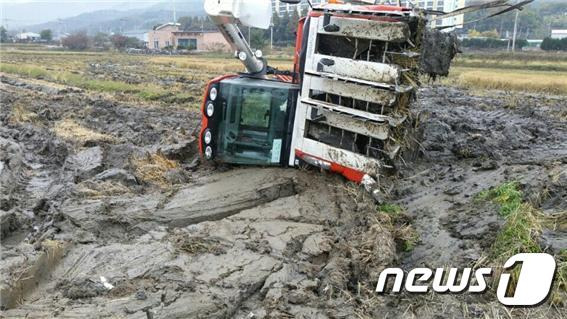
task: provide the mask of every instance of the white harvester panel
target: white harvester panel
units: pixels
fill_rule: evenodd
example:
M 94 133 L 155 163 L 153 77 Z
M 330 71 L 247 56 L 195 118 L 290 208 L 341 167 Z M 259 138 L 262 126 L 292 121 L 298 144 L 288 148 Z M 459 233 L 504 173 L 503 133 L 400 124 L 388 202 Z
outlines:
M 331 74 L 342 77 L 350 78 L 354 78 L 362 80 L 387 84 L 398 84 L 401 74 L 401 68 L 395 65 L 365 61 L 363 60 L 355 60 L 347 58 L 335 57 L 318 54 L 312 54 L 309 65 L 306 64 L 306 71 L 309 72 L 314 73 L 318 72 L 326 74 Z
M 351 131 L 355 133 L 381 140 L 386 140 L 389 135 L 389 123 L 385 122 L 376 122 L 359 117 L 353 116 L 347 116 L 322 108 L 310 108 L 313 110 L 309 118 L 310 120 L 328 125 L 329 126 Z
M 309 106 L 334 112 L 337 114 L 345 114 L 345 116 L 353 116 L 358 117 L 379 123 L 387 123 L 394 127 L 400 124 L 405 120 L 405 117 L 398 118 L 394 118 L 394 117 L 371 113 L 327 102 L 315 100 L 310 98 L 306 98 L 301 100 L 303 104 Z
M 404 42 L 408 40 L 410 32 L 408 25 L 404 23 L 384 21 L 379 21 L 364 19 L 350 18 L 336 17 L 332 16 L 329 25 L 333 25 L 333 28 L 325 28 L 324 24 L 319 22 L 318 33 L 321 34 L 326 34 L 340 36 L 346 36 L 355 38 L 377 40 L 391 42 Z M 323 16 L 318 19 L 322 21 Z
M 290 157 L 290 166 L 295 164 L 295 151 L 302 155 L 362 172 L 371 176 L 378 176 L 380 170 L 384 165 L 382 158 L 388 158 L 392 153 L 392 147 L 388 146 L 389 141 L 396 138 L 392 135 L 392 129 L 400 125 L 406 120 L 406 116 L 394 112 L 401 98 L 407 98 L 404 94 L 409 93 L 413 88 L 403 82 L 405 68 L 391 62 L 386 55 L 401 49 L 404 43 L 410 41 L 410 29 L 407 23 L 393 21 L 389 18 L 378 21 L 376 15 L 365 19 L 341 11 L 339 16 L 323 16 L 310 18 L 309 30 L 303 30 L 309 35 L 305 54 L 306 58 L 301 93 L 297 106 L 292 143 L 292 153 Z M 333 49 L 342 41 L 352 48 L 353 54 L 345 53 L 349 50 L 337 50 Z M 395 12 L 393 16 L 399 17 L 401 12 Z
M 310 88 L 312 91 L 316 91 L 333 94 L 368 102 L 376 103 L 387 106 L 393 105 L 396 101 L 396 95 L 393 91 L 384 89 L 383 87 L 378 87 L 367 85 L 356 84 L 324 77 L 306 75 L 306 77 L 310 82 Z

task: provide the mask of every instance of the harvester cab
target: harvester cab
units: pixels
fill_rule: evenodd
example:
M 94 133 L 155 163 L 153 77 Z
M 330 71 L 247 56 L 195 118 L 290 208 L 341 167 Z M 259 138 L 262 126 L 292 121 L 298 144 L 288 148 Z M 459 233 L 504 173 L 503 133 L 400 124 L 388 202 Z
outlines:
M 202 145 L 205 157 L 228 163 L 260 165 L 274 165 L 287 166 L 288 156 L 292 138 L 290 125 L 299 88 L 296 84 L 244 76 L 226 77 L 211 86 L 205 110 L 207 118 L 204 126 Z
M 221 76 L 209 82 L 204 95 L 202 107 L 202 128 L 200 134 L 200 150 L 204 159 L 237 164 L 296 166 L 305 163 L 338 173 L 355 182 L 363 184 L 376 199 L 380 198 L 376 181 L 385 168 L 393 167 L 403 150 L 409 144 L 407 130 L 413 124 L 409 108 L 420 82 L 420 74 L 447 75 L 450 63 L 457 51 L 456 36 L 427 28 L 426 12 L 405 7 L 388 5 L 375 5 L 375 0 L 336 1 L 312 7 L 306 17 L 300 20 L 297 29 L 293 71 L 282 72 L 269 67 L 261 51 L 251 49 L 237 25 L 268 29 L 272 14 L 272 1 L 260 0 L 205 0 L 205 10 L 224 36 L 246 69 L 245 73 Z M 282 2 L 295 3 L 300 1 L 287 0 Z M 497 0 L 499 6 L 506 0 Z

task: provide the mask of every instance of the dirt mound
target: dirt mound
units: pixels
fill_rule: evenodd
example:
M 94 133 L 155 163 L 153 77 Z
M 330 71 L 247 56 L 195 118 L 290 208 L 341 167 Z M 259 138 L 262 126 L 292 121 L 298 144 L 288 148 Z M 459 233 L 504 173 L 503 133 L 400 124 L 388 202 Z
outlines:
M 420 71 L 434 78 L 438 76 L 448 76 L 451 62 L 457 53 L 459 52 L 457 35 L 452 32 L 445 32 L 435 29 L 426 29 L 422 42 L 422 53 L 420 57 Z

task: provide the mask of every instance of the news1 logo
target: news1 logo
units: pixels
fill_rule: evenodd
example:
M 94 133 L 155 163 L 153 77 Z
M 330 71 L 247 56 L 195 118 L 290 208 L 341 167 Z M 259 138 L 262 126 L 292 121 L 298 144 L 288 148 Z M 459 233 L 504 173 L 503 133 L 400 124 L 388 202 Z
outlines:
M 555 274 L 556 264 L 555 259 L 551 255 L 543 253 L 522 253 L 510 257 L 503 265 L 504 272 L 500 275 L 496 294 L 499 301 L 505 306 L 534 306 L 544 301 L 549 295 Z M 487 288 L 486 278 L 492 275 L 492 268 L 479 268 L 474 271 L 474 282 L 472 268 L 463 268 L 459 279 L 459 268 L 452 268 L 447 271 L 443 268 L 438 268 L 434 270 L 427 268 L 415 268 L 408 272 L 407 277 L 401 268 L 388 268 L 380 273 L 376 289 L 376 293 L 385 293 L 388 278 L 394 276 L 394 282 L 391 292 L 399 293 L 403 285 L 406 291 L 412 293 L 427 293 L 430 288 L 437 293 L 461 293 L 467 291 L 473 293 L 484 293 Z M 511 270 L 518 266 L 521 263 L 521 270 L 512 294 L 510 291 L 512 287 L 512 274 L 505 272 Z M 429 283 L 433 276 L 431 287 Z

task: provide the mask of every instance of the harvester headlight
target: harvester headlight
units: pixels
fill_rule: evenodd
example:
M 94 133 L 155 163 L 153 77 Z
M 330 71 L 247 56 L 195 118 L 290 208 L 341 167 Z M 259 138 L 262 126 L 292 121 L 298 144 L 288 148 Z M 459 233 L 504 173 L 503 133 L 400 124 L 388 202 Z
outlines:
M 205 155 L 206 159 L 211 159 L 213 155 L 213 151 L 211 147 L 212 146 L 207 146 L 205 150 Z
M 214 104 L 212 103 L 208 103 L 206 107 L 206 113 L 208 117 L 212 117 L 214 113 Z
M 212 134 L 210 130 L 206 130 L 204 136 L 205 145 L 206 144 L 210 144 L 212 140 Z
M 210 91 L 210 96 L 209 94 L 210 100 L 215 101 L 217 97 L 217 89 L 216 87 L 212 87 Z

